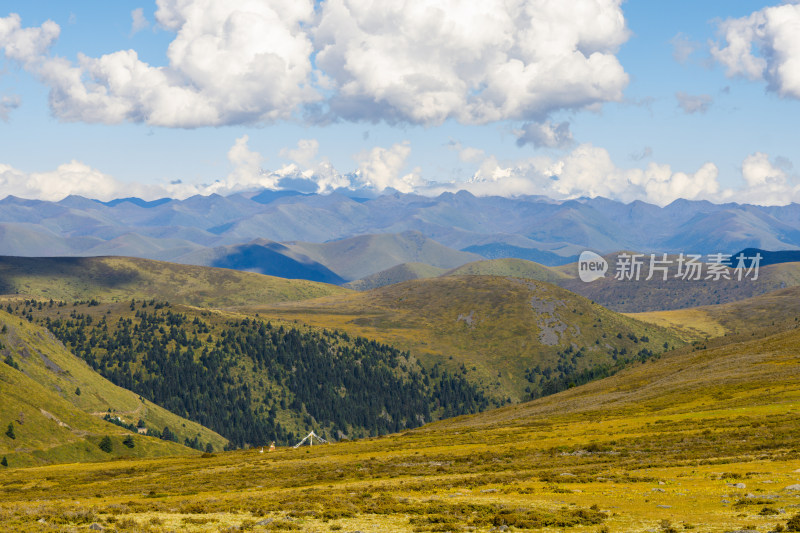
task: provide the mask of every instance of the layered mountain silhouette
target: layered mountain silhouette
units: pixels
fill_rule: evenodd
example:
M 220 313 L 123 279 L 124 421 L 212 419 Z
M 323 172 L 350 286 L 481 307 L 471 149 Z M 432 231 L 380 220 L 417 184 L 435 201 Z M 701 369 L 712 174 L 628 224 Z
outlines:
M 465 191 L 430 197 L 395 192 L 372 198 L 360 198 L 337 192 L 327 195 L 267 190 L 224 196 L 195 196 L 182 200 L 125 198 L 103 202 L 72 195 L 58 202 L 30 200 L 9 196 L 0 201 L 0 255 L 33 256 L 130 256 L 254 271 L 278 276 L 339 283 L 361 279 L 404 263 L 420 263 L 448 270 L 477 259 L 522 258 L 553 267 L 573 262 L 582 250 L 590 249 L 604 254 L 620 250 L 648 252 L 727 253 L 741 249 L 788 250 L 800 248 L 800 205 L 762 206 L 679 200 L 662 207 L 638 201 L 627 204 L 603 198 L 557 201 L 541 196 L 505 197 L 477 197 Z M 773 256 L 761 264 L 784 261 Z

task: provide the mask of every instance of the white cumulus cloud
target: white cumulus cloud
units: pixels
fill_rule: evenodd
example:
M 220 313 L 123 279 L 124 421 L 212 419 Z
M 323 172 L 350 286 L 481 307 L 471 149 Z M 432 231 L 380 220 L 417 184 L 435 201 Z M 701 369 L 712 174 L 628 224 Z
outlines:
M 554 163 L 551 167 L 554 178 L 551 188 L 559 197 L 600 196 L 628 201 L 639 199 L 661 205 L 665 205 L 678 198 L 696 199 L 710 197 L 719 190 L 717 167 L 712 163 L 706 163 L 693 174 L 673 171 L 670 165 L 651 162 L 644 168 L 620 168 L 612 160 L 609 153 L 604 149 L 587 143 L 579 146 L 564 158 Z
M 557 109 L 580 108 L 620 99 L 629 79 L 614 53 L 629 36 L 618 0 L 578 0 L 569 3 L 540 0 L 515 1 L 491 0 L 476 2 L 469 0 L 412 0 L 382 4 L 379 10 L 372 3 L 355 0 L 328 0 L 322 4 L 322 17 L 314 32 L 319 67 L 332 79 L 336 91 L 329 103 L 335 115 L 347 118 L 438 124 L 451 117 L 464 123 L 481 123 L 509 119 L 537 120 Z
M 318 158 L 319 142 L 315 139 L 300 139 L 295 148 L 284 148 L 278 154 L 294 162 L 270 172 L 277 177 L 276 184 L 279 188 L 297 189 L 304 192 L 327 193 L 340 188 L 349 188 L 352 184 L 349 175 L 341 173 L 332 165 L 327 157 Z
M 760 205 L 785 205 L 792 202 L 800 202 L 800 181 L 790 161 L 782 157 L 771 158 L 767 153 L 756 152 L 746 157 L 740 166 L 744 186 L 723 188 L 719 180 L 719 169 L 713 162 L 706 162 L 693 172 L 675 170 L 670 165 L 652 162 L 642 167 L 627 168 L 616 165 L 606 149 L 589 144 L 581 144 L 560 158 L 541 157 L 525 158 L 514 161 L 499 161 L 495 156 L 489 155 L 476 162 L 477 168 L 470 181 L 442 183 L 421 186 L 420 190 L 435 193 L 447 190 L 452 191 L 464 188 L 478 195 L 514 196 L 519 195 L 543 195 L 559 200 L 583 197 L 605 197 L 625 202 L 640 200 L 663 206 L 677 199 L 706 200 L 717 203 L 730 201 Z
M 769 159 L 768 154 L 761 152 L 757 152 L 744 159 L 742 166 L 742 175 L 745 181 L 749 186 L 753 187 L 771 184 L 784 184 L 787 178 L 787 174 L 785 170 L 773 164 Z
M 58 37 L 60 33 L 60 28 L 55 22 L 48 20 L 39 27 L 33 28 L 22 28 L 20 16 L 12 13 L 8 17 L 0 18 L 0 47 L 4 50 L 6 57 L 27 65 L 40 59 Z
M 279 154 L 283 157 L 287 158 L 297 163 L 307 166 L 311 164 L 316 156 L 319 149 L 319 142 L 315 139 L 302 139 L 298 141 L 296 148 L 292 149 L 285 148 L 281 150 Z
M 623 168 L 616 165 L 607 150 L 587 143 L 579 145 L 561 158 L 538 157 L 509 162 L 500 162 L 493 155 L 484 159 L 468 183 L 444 187 L 449 190 L 462 186 L 477 194 L 490 194 L 504 196 L 539 194 L 558 199 L 600 196 L 628 202 L 638 199 L 661 205 L 665 205 L 678 198 L 713 200 L 720 191 L 717 167 L 712 163 L 706 163 L 693 173 L 675 171 L 668 165 L 651 162 L 644 168 Z
M 228 152 L 228 159 L 233 169 L 225 178 L 208 185 L 196 187 L 197 193 L 204 194 L 216 193 L 225 194 L 246 190 L 263 189 L 290 189 L 310 193 L 328 193 L 339 188 L 347 188 L 353 186 L 349 175 L 340 173 L 326 158 L 315 159 L 319 144 L 316 139 L 301 139 L 295 149 L 284 149 L 280 151 L 281 156 L 291 158 L 293 162 L 272 170 L 263 168 L 264 157 L 257 151 L 250 148 L 248 135 L 244 135 L 237 139 Z
M 238 138 L 228 152 L 228 158 L 234 169 L 232 173 L 228 175 L 227 182 L 231 189 L 253 187 L 258 185 L 269 187 L 272 183 L 262 183 L 264 174 L 262 170 L 261 165 L 263 158 L 261 154 L 250 149 L 248 145 L 249 137 L 244 135 Z
M 723 43 L 712 43 L 711 48 L 712 57 L 726 68 L 728 76 L 743 76 L 753 80 L 765 80 L 768 84 L 768 88 L 785 97 L 800 98 L 800 4 L 786 4 L 778 6 L 767 7 L 752 13 L 748 16 L 736 19 L 727 19 L 719 24 L 719 33 Z
M 9 58 L 19 62 L 51 88 L 50 105 L 54 114 L 62 120 L 111 123 L 129 121 L 167 127 L 192 127 L 266 123 L 303 115 L 331 120 L 367 120 L 435 125 L 449 119 L 471 124 L 507 120 L 543 123 L 554 110 L 586 108 L 621 99 L 629 78 L 615 54 L 629 36 L 619 0 L 578 0 L 568 3 L 545 0 L 407 0 L 377 5 L 360 0 L 196 0 L 157 0 L 156 23 L 176 35 L 166 51 L 167 65 L 154 66 L 142 60 L 135 50 L 116 50 L 96 58 L 81 54 L 74 60 L 51 55 L 50 50 L 61 28 L 51 20 L 35 28 L 23 28 L 17 14 L 0 19 L 0 44 Z M 131 12 L 131 35 L 149 25 L 141 7 Z
M 792 175 L 792 164 L 784 158 L 776 158 L 771 161 L 768 154 L 761 152 L 755 152 L 744 159 L 741 170 L 746 187 L 738 191 L 726 191 L 726 195 L 738 201 L 760 205 L 783 205 L 793 202 L 800 201 L 800 187 L 797 183 L 796 176 Z
M 312 0 L 242 0 L 234 2 L 215 0 L 158 0 L 157 20 L 162 27 L 177 34 L 167 50 L 168 66 L 156 67 L 140 60 L 135 50 L 121 50 L 96 58 L 79 54 L 76 63 L 46 53 L 59 34 L 58 24 L 48 21 L 39 28 L 20 28 L 20 18 L 15 14 L 0 20 L 0 42 L 9 58 L 19 61 L 51 88 L 50 105 L 55 115 L 64 120 L 111 123 L 130 121 L 170 127 L 192 127 L 267 122 L 290 117 L 298 105 L 318 99 L 317 91 L 310 86 L 312 44 L 303 26 L 311 21 L 314 11 Z
M 78 195 L 101 200 L 109 200 L 122 197 L 135 196 L 146 198 L 156 198 L 179 192 L 178 188 L 172 188 L 125 183 L 120 181 L 109 175 L 78 161 L 73 161 L 59 165 L 55 170 L 42 172 L 25 172 L 5 164 L 0 164 L 0 189 L 4 196 L 9 195 L 53 201 L 58 201 L 70 195 Z
M 419 175 L 420 169 L 414 169 L 410 173 L 402 174 L 411 151 L 410 143 L 406 142 L 396 143 L 389 148 L 377 147 L 360 153 L 354 157 L 358 163 L 358 168 L 355 174 L 357 186 L 369 188 L 378 191 L 382 191 L 388 188 L 392 188 L 405 193 L 412 192 L 423 183 Z

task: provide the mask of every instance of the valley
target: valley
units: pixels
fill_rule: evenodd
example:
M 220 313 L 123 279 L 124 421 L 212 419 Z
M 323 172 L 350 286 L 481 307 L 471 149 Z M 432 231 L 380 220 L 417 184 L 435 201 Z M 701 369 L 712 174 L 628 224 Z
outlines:
M 787 487 L 800 483 L 800 459 L 795 450 L 800 393 L 795 286 L 726 304 L 653 312 L 620 314 L 536 276 L 557 282 L 570 274 L 516 260 L 478 262 L 450 272 L 359 291 L 311 282 L 143 260 L 88 258 L 80 261 L 49 259 L 36 269 L 6 259 L 2 282 L 23 294 L 2 296 L 1 426 L 13 425 L 15 437 L 0 436 L 0 454 L 7 462 L 0 487 L 0 519 L 20 531 L 82 529 L 94 524 L 122 531 L 274 530 L 487 531 L 506 525 L 512 530 L 577 531 L 723 531 L 785 527 L 800 506 L 800 492 Z M 333 443 L 295 449 L 290 446 L 312 429 Z M 135 425 L 146 427 L 150 435 L 137 434 Z M 277 451 L 261 452 L 273 440 Z
M 680 349 L 656 361 L 639 364 L 611 377 L 528 403 L 439 422 L 393 436 L 261 454 L 258 449 L 204 457 L 155 459 L 75 466 L 67 464 L 6 472 L 0 506 L 4 523 L 26 530 L 95 523 L 126 530 L 159 531 L 176 528 L 201 532 L 236 526 L 243 529 L 312 531 L 374 529 L 385 531 L 489 530 L 504 525 L 516 530 L 589 531 L 693 530 L 717 532 L 745 529 L 769 531 L 789 523 L 800 503 L 797 443 L 799 386 L 796 356 L 797 330 L 790 330 L 769 337 L 712 349 Z

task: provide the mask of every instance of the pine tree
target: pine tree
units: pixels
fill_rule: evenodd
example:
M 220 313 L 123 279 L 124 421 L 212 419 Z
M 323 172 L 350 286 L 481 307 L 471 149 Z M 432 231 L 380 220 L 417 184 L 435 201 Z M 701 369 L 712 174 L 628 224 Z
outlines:
M 8 467 L 8 464 L 7 459 L 4 455 L 1 461 L 0 459 L 0 465 L 2 465 L 4 467 Z
M 77 387 L 75 391 L 75 393 L 78 397 L 79 395 L 80 397 L 81 393 L 80 387 Z
M 131 435 L 127 435 L 123 441 L 122 441 L 125 446 L 129 448 L 134 448 L 135 444 L 133 437 Z
M 100 442 L 98 446 L 103 451 L 107 453 L 111 452 L 113 448 L 112 442 L 109 436 L 105 436 Z
M 14 439 L 16 438 L 14 430 L 13 423 L 9 423 L 6 433 L 6 434 L 9 438 Z

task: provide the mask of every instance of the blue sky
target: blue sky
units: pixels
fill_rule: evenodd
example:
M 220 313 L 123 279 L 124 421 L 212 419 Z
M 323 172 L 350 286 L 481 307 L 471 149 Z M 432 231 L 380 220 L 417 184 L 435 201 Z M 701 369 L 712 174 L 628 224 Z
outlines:
M 465 188 L 477 194 L 546 194 L 555 198 L 600 196 L 665 204 L 679 197 L 776 205 L 798 200 L 796 134 L 800 101 L 800 7 L 794 4 L 734 2 L 575 1 L 568 12 L 542 0 L 481 4 L 491 13 L 469 13 L 469 2 L 406 1 L 383 13 L 343 0 L 315 4 L 289 1 L 164 0 L 159 2 L 4 2 L 0 10 L 0 132 L 0 198 L 10 194 L 56 200 L 70 193 L 105 199 L 117 196 L 184 196 L 290 185 L 326 193 L 338 187 L 428 193 Z

